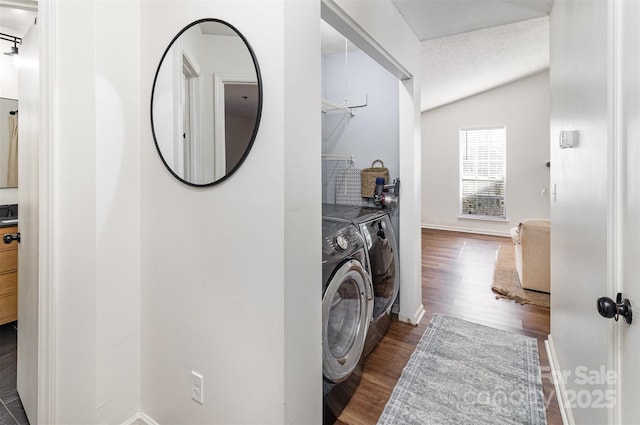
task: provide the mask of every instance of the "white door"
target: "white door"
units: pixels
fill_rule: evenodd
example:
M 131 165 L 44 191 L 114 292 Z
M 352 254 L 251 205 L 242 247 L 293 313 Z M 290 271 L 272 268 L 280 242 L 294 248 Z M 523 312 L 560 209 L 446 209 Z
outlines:
M 630 300 L 636 314 L 631 325 L 627 325 L 621 318 L 616 327 L 619 350 L 617 364 L 618 385 L 616 389 L 618 404 L 618 424 L 640 424 L 640 392 L 637 385 L 640 380 L 640 362 L 638 358 L 640 351 L 640 49 L 640 2 L 627 0 L 615 3 L 618 8 L 616 15 L 619 22 L 613 26 L 619 30 L 620 47 L 618 51 L 619 85 L 617 92 L 620 98 L 619 118 L 619 131 L 620 149 L 619 153 L 620 193 L 619 211 L 620 225 L 617 234 L 619 238 L 620 256 L 618 279 L 618 291 Z
M 39 28 L 34 24 L 24 36 L 19 52 L 20 65 L 19 76 L 20 109 L 18 155 L 18 182 L 19 228 L 21 239 L 18 250 L 18 352 L 17 389 L 29 420 L 33 424 L 37 423 L 38 371 L 39 253 L 39 152 L 40 97 L 39 86 Z
M 608 16 L 608 1 L 567 0 L 555 2 L 550 19 L 550 46 L 551 58 L 550 75 L 551 97 L 551 177 L 552 189 L 551 218 L 551 337 L 560 374 L 565 387 L 560 400 L 574 420 L 567 424 L 592 425 L 604 425 L 608 423 L 609 411 L 605 397 L 610 389 L 608 384 L 599 379 L 601 370 L 608 371 L 612 366 L 608 361 L 611 351 L 610 336 L 614 327 L 613 321 L 601 318 L 596 311 L 596 300 L 602 296 L 615 296 L 613 283 L 609 277 L 610 259 L 609 199 L 610 195 L 608 153 L 609 149 Z M 579 139 L 575 147 L 562 149 L 558 146 L 561 131 L 578 131 Z

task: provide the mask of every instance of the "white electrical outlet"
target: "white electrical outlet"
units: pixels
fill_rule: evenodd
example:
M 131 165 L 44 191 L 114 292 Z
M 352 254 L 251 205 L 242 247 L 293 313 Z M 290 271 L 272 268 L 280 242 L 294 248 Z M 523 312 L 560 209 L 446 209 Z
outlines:
M 192 370 L 192 381 L 191 398 L 198 402 L 198 403 L 203 404 L 204 402 L 203 393 L 204 387 L 203 389 L 204 379 L 202 375 Z

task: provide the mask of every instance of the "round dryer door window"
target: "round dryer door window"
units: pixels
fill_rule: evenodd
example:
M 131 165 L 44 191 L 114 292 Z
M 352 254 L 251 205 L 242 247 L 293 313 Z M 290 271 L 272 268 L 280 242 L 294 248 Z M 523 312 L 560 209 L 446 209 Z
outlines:
M 359 262 L 355 260 L 348 260 L 335 273 L 328 286 L 323 297 L 323 371 L 325 378 L 333 382 L 341 382 L 349 376 L 358 364 L 363 350 L 368 325 L 372 317 L 373 300 L 371 283 L 367 273 Z

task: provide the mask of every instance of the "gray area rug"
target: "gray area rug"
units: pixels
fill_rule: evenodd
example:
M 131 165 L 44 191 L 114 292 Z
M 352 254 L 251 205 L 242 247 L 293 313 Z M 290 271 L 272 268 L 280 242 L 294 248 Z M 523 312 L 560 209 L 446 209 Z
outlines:
M 447 316 L 435 314 L 406 366 L 377 424 L 453 424 L 478 425 L 482 424 L 499 425 L 546 425 L 546 419 L 538 353 L 536 339 L 487 327 Z

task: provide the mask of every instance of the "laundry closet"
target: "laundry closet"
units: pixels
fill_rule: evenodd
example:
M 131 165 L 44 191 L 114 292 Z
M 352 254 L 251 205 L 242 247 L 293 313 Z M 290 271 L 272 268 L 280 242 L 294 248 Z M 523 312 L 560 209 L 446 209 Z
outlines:
M 391 323 L 391 316 L 399 291 L 398 209 L 400 200 L 399 163 L 399 80 L 323 21 L 322 70 L 322 273 L 323 421 L 325 425 L 334 423 L 360 384 L 366 358 L 383 338 Z
M 375 160 L 380 160 L 388 170 L 390 179 L 384 184 L 391 184 L 399 175 L 399 152 L 398 79 L 394 76 L 329 25 L 323 21 L 322 74 L 322 202 L 326 204 L 340 203 L 340 197 L 336 200 L 336 183 L 340 184 L 341 170 L 352 168 L 360 170 L 370 168 Z M 361 205 L 375 206 L 371 198 L 361 198 Z

